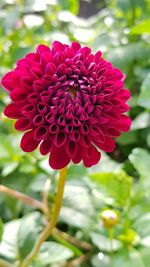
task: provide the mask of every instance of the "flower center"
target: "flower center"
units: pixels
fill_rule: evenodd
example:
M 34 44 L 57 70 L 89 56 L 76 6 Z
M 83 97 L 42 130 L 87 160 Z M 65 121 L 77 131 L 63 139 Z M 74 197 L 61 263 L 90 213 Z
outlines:
M 73 99 L 77 98 L 76 97 L 76 93 L 77 95 L 78 88 L 72 87 L 70 87 L 69 90 L 71 94 Z

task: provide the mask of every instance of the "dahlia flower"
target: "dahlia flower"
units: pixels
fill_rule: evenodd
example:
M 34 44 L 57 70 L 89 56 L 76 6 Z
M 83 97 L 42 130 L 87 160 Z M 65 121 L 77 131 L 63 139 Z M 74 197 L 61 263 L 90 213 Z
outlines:
M 30 152 L 34 150 L 39 146 L 42 155 L 50 154 L 49 161 L 50 166 L 55 169 L 61 169 L 68 165 L 71 160 L 75 165 L 82 160 L 84 164 L 87 168 L 99 162 L 101 156 L 100 151 L 111 152 L 115 149 L 115 143 L 114 138 L 120 136 L 121 132 L 125 132 L 129 130 L 131 121 L 124 113 L 128 111 L 130 107 L 125 103 L 130 97 L 130 93 L 124 86 L 124 81 L 125 77 L 120 70 L 104 59 L 100 50 L 94 55 L 89 47 L 81 47 L 79 43 L 74 42 L 70 45 L 63 44 L 57 41 L 54 41 L 51 48 L 45 45 L 39 45 L 34 53 L 27 54 L 24 58 L 17 61 L 17 65 L 15 69 L 7 73 L 2 79 L 2 86 L 9 91 L 10 97 L 12 102 L 7 106 L 4 111 L 5 116 L 16 120 L 14 127 L 19 131 L 24 131 L 20 146 L 24 152 Z

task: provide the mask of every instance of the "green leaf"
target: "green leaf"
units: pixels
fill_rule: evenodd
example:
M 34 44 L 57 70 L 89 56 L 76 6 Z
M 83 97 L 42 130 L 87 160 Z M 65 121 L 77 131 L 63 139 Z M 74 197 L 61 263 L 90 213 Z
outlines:
M 18 238 L 17 240 L 18 235 L 18 231 L 20 224 L 21 220 L 16 220 L 9 222 L 4 225 L 4 229 L 2 241 L 0 244 L 0 255 L 7 260 L 12 262 L 16 260 L 17 259 L 18 251 L 18 244 L 17 246 Z
M 148 112 L 142 112 L 132 121 L 131 130 L 136 130 L 145 128 L 150 126 L 150 113 Z
M 10 174 L 18 167 L 19 163 L 20 162 L 10 162 L 9 161 L 9 165 L 7 162 L 5 167 L 4 165 L 2 172 L 2 176 L 4 176 L 4 177 Z
M 60 221 L 61 221 L 67 224 L 77 228 L 83 229 L 88 228 L 91 224 L 92 226 L 92 220 L 87 215 L 80 211 L 78 211 L 74 209 L 67 207 L 63 207 L 61 208 L 60 217 Z
M 74 245 L 62 238 L 58 235 L 54 233 L 53 235 L 53 239 L 59 243 L 63 245 L 71 250 L 72 250 L 72 251 L 76 257 L 77 255 L 78 257 L 83 255 L 83 253 L 78 247 Z
M 135 143 L 137 140 L 137 133 L 133 131 L 129 131 L 129 132 L 124 133 L 123 132 L 119 138 L 117 138 L 116 142 L 122 145 L 127 145 Z
M 114 160 L 109 156 L 106 153 L 102 152 L 101 153 L 102 155 L 100 163 L 99 163 L 95 166 L 92 167 L 88 169 L 88 173 L 90 174 L 100 172 L 107 172 L 109 173 L 114 171 L 118 171 L 122 168 L 122 164 L 118 162 L 117 162 Z M 107 169 L 106 167 L 107 165 Z
M 146 59 L 149 57 L 149 49 L 143 44 L 145 43 L 138 42 L 140 43 L 129 44 L 125 46 L 121 46 L 110 50 L 110 51 L 107 55 L 107 59 L 108 59 L 115 65 L 123 70 L 124 70 L 128 71 L 128 67 L 132 62 L 133 64 L 134 60 L 139 61 Z
M 150 73 L 149 73 L 143 82 L 141 88 L 141 92 L 139 96 L 138 103 L 141 106 L 145 108 L 150 109 Z
M 54 242 L 44 242 L 40 250 L 37 261 L 42 264 L 39 266 L 47 266 L 47 265 L 56 263 L 60 262 L 62 263 L 69 259 L 73 257 L 74 254 L 73 253 L 70 249 L 58 243 Z
M 97 253 L 99 254 L 93 256 L 91 260 L 92 264 L 93 267 L 110 267 L 110 257 L 109 257 L 105 254 L 104 254 L 101 252 Z
M 110 242 L 108 237 L 104 236 L 94 232 L 93 232 L 90 234 L 93 244 L 101 250 L 104 251 L 109 252 L 110 250 Z M 120 249 L 121 247 L 121 242 L 115 239 L 113 239 L 113 251 L 116 251 Z
M 150 146 L 150 132 L 147 136 L 147 144 L 149 148 Z
M 77 0 L 66 0 L 68 1 L 64 0 L 58 0 L 59 5 L 65 10 L 69 10 L 71 12 L 76 15 L 78 13 L 79 5 L 79 1 Z
M 75 184 L 66 183 L 64 197 L 63 202 L 63 206 L 72 208 L 76 210 L 81 211 L 85 214 L 89 215 L 89 216 L 93 214 L 94 213 L 94 209 L 91 200 L 91 196 L 89 192 L 88 188 Z M 88 207 L 88 209 L 85 208 Z
M 147 214 L 141 214 L 143 215 L 139 217 L 133 225 L 133 227 L 138 233 L 141 237 L 147 237 L 150 233 L 150 212 L 145 213 Z
M 36 240 L 40 232 L 41 232 L 43 228 L 41 224 L 41 216 L 39 212 L 35 212 L 33 213 L 28 215 L 22 218 L 20 226 L 18 230 L 18 247 L 20 255 L 21 258 L 25 258 L 25 256 L 27 256 L 33 247 Z
M 150 260 L 149 255 L 149 248 L 141 248 L 140 250 L 140 254 L 143 260 L 144 266 L 145 267 L 149 267 L 149 258 Z
M 68 181 L 65 186 L 65 191 L 63 201 L 63 207 L 61 208 L 60 219 L 62 221 L 72 226 L 79 228 L 88 228 L 92 223 L 92 219 L 91 219 L 95 214 L 94 205 L 93 207 L 92 197 L 89 190 L 88 185 L 85 184 L 85 179 L 79 180 L 77 175 L 77 180 L 73 179 Z M 70 176 L 71 178 L 71 173 Z
M 71 179 L 74 178 L 78 178 L 79 180 L 81 176 L 82 177 L 86 175 L 87 175 L 87 170 L 82 164 L 76 165 L 72 164 L 74 165 L 71 165 L 68 167 L 67 176 L 68 177 Z
M 131 163 L 132 163 L 134 167 L 142 177 L 146 177 L 149 178 L 150 168 L 150 154 L 144 149 L 140 148 L 136 148 L 134 149 L 133 149 L 131 154 L 129 155 L 129 159 Z
M 146 264 L 146 259 L 145 259 L 147 255 L 141 254 L 140 251 L 134 250 L 136 249 L 132 249 L 129 251 L 124 250 L 120 251 L 114 255 L 112 259 L 113 261 L 113 266 L 118 267 L 125 267 L 129 266 L 136 267 L 149 267 L 149 265 L 148 260 Z
M 150 19 L 148 18 L 149 19 L 145 19 L 141 21 L 131 28 L 130 33 L 133 34 L 143 34 L 147 33 L 145 34 L 150 34 Z
M 112 197 L 114 197 L 116 202 L 123 206 L 126 202 L 130 194 L 131 187 L 132 185 L 132 178 L 125 173 L 126 172 L 118 172 L 114 173 L 98 173 L 92 174 L 90 175 L 91 179 L 97 183 L 100 187 L 104 187 L 109 193 Z

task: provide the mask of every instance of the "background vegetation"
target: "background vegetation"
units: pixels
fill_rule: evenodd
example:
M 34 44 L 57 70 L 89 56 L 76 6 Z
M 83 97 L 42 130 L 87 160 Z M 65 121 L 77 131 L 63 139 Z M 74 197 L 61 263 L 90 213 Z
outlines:
M 130 89 L 132 94 L 130 115 L 133 121 L 131 131 L 124 134 L 117 140 L 117 149 L 109 155 L 103 154 L 103 158 L 99 165 L 86 170 L 82 165 L 75 166 L 69 165 L 63 205 L 57 227 L 48 241 L 44 243 L 38 256 L 33 263 L 32 267 L 65 267 L 81 266 L 86 267 L 150 267 L 150 261 L 150 156 L 150 26 L 150 0 L 130 0 L 98 1 L 58 0 L 4 0 L 0 0 L 0 72 L 1 76 L 14 66 L 17 59 L 22 57 L 28 52 L 33 50 L 38 43 L 49 44 L 56 39 L 65 43 L 76 40 L 83 44 L 92 47 L 93 51 L 102 50 L 106 58 L 111 61 L 127 75 L 126 86 Z M 20 134 L 13 129 L 13 122 L 5 118 L 2 112 L 4 107 L 9 101 L 7 93 L 0 89 L 0 184 L 27 194 L 41 201 L 46 199 L 48 188 L 48 205 L 52 206 L 55 198 L 56 184 L 56 172 L 50 169 L 46 157 L 41 157 L 38 152 L 26 154 L 19 149 Z M 42 212 L 11 197 L 0 193 L 0 236 L 1 240 L 0 249 L 0 258 L 11 264 L 7 266 L 14 266 L 29 253 L 37 237 L 43 228 L 46 221 Z M 112 251 L 110 251 L 111 243 L 108 230 L 103 225 L 99 214 L 107 208 L 117 210 L 120 220 L 114 228 Z

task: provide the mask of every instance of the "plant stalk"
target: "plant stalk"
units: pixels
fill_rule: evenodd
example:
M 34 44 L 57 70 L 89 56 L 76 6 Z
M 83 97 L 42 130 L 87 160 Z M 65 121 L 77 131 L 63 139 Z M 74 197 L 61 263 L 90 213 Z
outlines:
M 110 250 L 110 255 L 112 258 L 113 254 L 113 243 L 114 233 L 114 229 L 112 226 L 109 230 L 109 236 Z
M 12 267 L 12 265 L 4 260 L 2 259 L 0 259 L 0 267 Z
M 32 250 L 24 260 L 20 266 L 21 267 L 28 267 L 29 265 L 38 253 L 43 242 L 49 237 L 53 230 L 57 222 L 58 218 L 62 203 L 63 196 L 65 183 L 67 168 L 64 168 L 59 171 L 59 173 L 58 190 L 56 198 L 55 206 L 53 215 L 51 220 L 48 224 L 44 230 L 40 235 L 35 244 Z
M 27 195 L 17 191 L 9 188 L 3 185 L 0 185 L 0 192 L 4 193 L 19 200 L 20 200 L 26 204 L 30 205 L 31 206 L 35 207 L 41 210 L 45 213 L 49 212 L 48 211 L 47 207 L 41 202 L 28 196 Z

